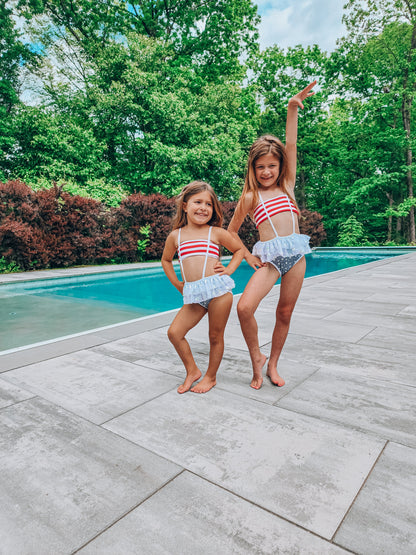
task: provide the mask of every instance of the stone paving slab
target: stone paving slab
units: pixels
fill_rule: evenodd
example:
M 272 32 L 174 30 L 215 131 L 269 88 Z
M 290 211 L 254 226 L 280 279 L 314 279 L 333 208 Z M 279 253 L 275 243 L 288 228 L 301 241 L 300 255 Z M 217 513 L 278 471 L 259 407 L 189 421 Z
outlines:
M 66 409 L 95 423 L 100 424 L 157 396 L 179 386 L 180 380 L 153 370 L 119 360 L 116 364 L 113 359 L 102 354 L 90 351 L 83 350 L 77 352 L 8 372 L 4 379 L 18 386 L 26 389 Z
M 390 296 L 385 294 L 375 293 L 368 297 L 366 300 L 379 303 L 397 302 L 409 305 L 409 304 L 414 305 L 416 304 L 416 292 L 413 290 L 414 286 L 414 282 L 405 287 L 400 287 L 399 291 L 392 291 L 392 294 Z
M 26 390 L 20 388 L 0 378 L 0 408 L 8 407 L 9 406 L 34 397 L 34 394 Z
M 370 432 L 384 439 L 394 440 L 416 448 L 416 388 L 345 373 L 332 369 L 321 369 L 285 396 L 282 400 L 277 402 L 279 406 L 286 409 L 344 425 L 350 428 Z
M 313 338 L 289 333 L 284 350 L 284 358 L 296 361 L 300 364 L 315 364 L 322 368 L 327 368 L 343 371 L 348 375 L 352 373 L 356 375 L 371 378 L 412 386 L 416 386 L 415 358 L 412 353 L 376 346 L 369 346 L 362 344 L 351 344 L 342 342 L 340 337 L 338 341 Z
M 400 316 L 413 319 L 416 318 L 416 303 L 412 304 L 411 304 L 405 307 L 398 313 Z
M 362 312 L 357 313 L 357 310 L 353 309 L 342 309 L 324 318 L 326 321 L 337 322 L 366 325 L 375 327 L 392 328 L 396 330 L 401 330 L 415 333 L 415 323 L 413 318 L 403 317 L 399 315 L 391 316 L 387 316 L 376 312 L 372 312 L 368 310 L 365 302 L 363 301 Z
M 337 306 L 332 302 L 326 302 L 318 298 L 314 298 L 308 299 L 302 297 L 302 298 L 295 307 L 293 314 L 293 318 L 302 318 L 303 316 L 317 318 L 317 319 L 326 317 L 331 315 L 337 312 L 342 308 Z M 270 307 L 270 312 L 275 313 L 275 307 Z M 264 310 L 261 311 L 263 314 Z
M 330 301 L 342 305 L 348 306 L 351 302 L 355 302 L 370 298 L 373 294 L 373 291 L 361 291 L 359 287 L 349 290 L 347 296 L 344 288 L 340 285 L 336 288 L 331 288 L 328 281 L 314 286 L 310 288 L 306 287 L 302 289 L 300 298 L 313 299 L 321 298 L 326 302 Z M 348 285 L 348 280 L 344 282 Z
M 174 553 L 184 555 L 208 555 L 228 553 L 254 555 L 293 555 L 297 553 L 304 555 L 334 555 L 348 552 L 275 516 L 219 487 L 188 472 L 184 472 L 107 531 L 78 552 L 81 555 L 132 555 L 143 554 L 164 555 Z M 160 522 L 164 523 L 161 534 Z
M 0 491 L 1 504 L 0 521 L 1 553 L 5 555 L 54 555 L 72 552 L 131 510 L 180 472 L 180 467 L 105 430 L 67 412 L 61 408 L 42 399 L 34 399 L 0 410 L 0 466 L 1 470 Z
M 367 555 L 394 554 L 414 554 L 416 550 L 416 450 L 400 445 L 389 443 L 384 451 L 350 511 L 336 537 L 336 542 L 357 553 L 363 553 Z
M 355 313 L 360 317 L 367 313 L 374 314 L 378 314 L 382 316 L 392 316 L 401 315 L 402 312 L 408 309 L 408 305 L 401 303 L 382 302 L 377 302 L 366 300 L 365 301 L 355 302 L 349 303 L 346 310 L 350 310 Z
M 291 332 L 300 335 L 333 340 L 338 340 L 341 338 L 343 342 L 354 343 L 368 336 L 374 329 L 374 325 L 363 325 L 334 321 L 329 321 L 322 319 L 317 319 L 310 317 L 303 317 L 300 319 L 296 319 L 291 325 Z
M 380 344 L 387 348 L 398 351 L 402 351 L 416 355 L 416 324 L 414 332 L 401 329 L 397 329 L 378 327 L 373 330 L 359 341 L 360 344 L 378 346 Z
M 280 516 L 328 539 L 332 537 L 386 442 L 348 429 L 254 401 L 250 403 L 236 395 L 213 389 L 209 396 L 192 394 L 179 396 L 172 391 L 105 424 L 104 427 L 155 453 Z

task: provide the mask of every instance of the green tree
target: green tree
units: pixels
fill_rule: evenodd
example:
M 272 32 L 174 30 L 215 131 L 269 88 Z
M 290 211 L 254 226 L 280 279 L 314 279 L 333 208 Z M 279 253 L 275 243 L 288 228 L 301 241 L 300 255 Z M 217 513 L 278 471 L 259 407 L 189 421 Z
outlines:
M 13 135 L 11 128 L 13 117 L 13 111 L 16 105 L 19 104 L 19 95 L 21 87 L 21 71 L 27 61 L 35 62 L 36 56 L 30 51 L 29 47 L 21 42 L 19 33 L 12 18 L 12 10 L 6 6 L 5 1 L 0 4 L 0 178 L 5 178 L 6 176 L 2 170 L 3 163 L 9 154 L 14 145 Z
M 338 239 L 337 246 L 344 247 L 353 247 L 357 246 L 368 245 L 368 240 L 365 234 L 364 227 L 361 222 L 359 222 L 355 216 L 351 215 L 346 221 L 341 224 Z
M 60 156 L 59 164 L 48 163 L 48 167 L 59 168 L 62 159 L 71 161 L 73 168 L 65 168 L 65 176 L 82 180 L 106 178 L 133 192 L 160 192 L 171 196 L 191 179 L 199 178 L 211 181 L 221 198 L 236 198 L 244 169 L 245 151 L 255 135 L 257 108 L 250 89 L 241 86 L 246 70 L 242 60 L 244 53 L 255 50 L 257 11 L 249 0 L 214 0 L 194 2 L 147 1 L 136 4 L 108 1 L 98 3 L 87 0 L 76 2 L 49 0 L 20 0 L 20 10 L 25 9 L 34 42 L 42 45 L 44 64 L 37 74 L 43 81 L 43 93 L 40 120 L 45 118 L 45 110 L 59 121 L 65 117 L 67 122 L 58 137 L 73 128 L 75 137 L 63 139 L 64 154 L 54 147 L 51 157 Z M 85 132 L 87 150 L 92 158 L 89 172 L 81 170 L 69 155 L 69 142 L 75 147 L 81 132 Z M 26 142 L 19 152 L 32 152 L 31 157 L 45 159 L 45 153 L 39 153 L 40 142 Z M 96 162 L 101 148 L 103 164 Z M 52 135 L 45 142 L 54 142 Z
M 90 128 L 81 122 L 64 114 L 56 113 L 45 108 L 20 105 L 15 111 L 10 129 L 13 136 L 13 144 L 7 157 L 3 162 L 3 167 L 6 174 L 11 177 L 17 177 L 30 182 L 40 178 L 57 181 L 61 179 L 73 180 L 81 184 L 93 179 L 108 176 L 108 164 L 103 161 L 105 145 L 97 140 Z
M 350 0 L 346 5 L 345 21 L 349 35 L 342 40 L 333 58 L 333 75 L 337 84 L 335 89 L 349 97 L 353 95 L 361 101 L 362 130 L 366 128 L 369 146 L 367 150 L 372 174 L 361 175 L 354 185 L 354 197 L 358 198 L 360 190 L 364 195 L 383 190 L 385 208 L 413 197 L 413 151 L 414 135 L 413 114 L 416 89 L 416 2 L 412 0 Z M 409 242 L 416 242 L 414 204 L 410 202 L 404 230 Z M 391 235 L 391 211 L 386 213 L 389 229 Z M 401 159 L 397 159 L 396 151 L 401 152 Z M 381 150 L 387 148 L 387 155 Z M 400 228 L 401 218 L 397 223 Z

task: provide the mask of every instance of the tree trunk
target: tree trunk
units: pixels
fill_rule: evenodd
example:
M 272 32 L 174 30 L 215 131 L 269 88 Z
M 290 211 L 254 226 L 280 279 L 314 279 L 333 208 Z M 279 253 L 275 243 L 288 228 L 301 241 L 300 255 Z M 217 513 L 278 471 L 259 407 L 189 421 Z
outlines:
M 413 198 L 413 186 L 412 171 L 411 167 L 412 163 L 411 132 L 411 113 L 413 100 L 415 92 L 413 84 L 411 92 L 406 90 L 409 82 L 409 68 L 411 59 L 416 49 L 416 25 L 413 25 L 410 49 L 408 58 L 409 64 L 405 69 L 404 80 L 404 91 L 402 103 L 402 112 L 403 124 L 406 135 L 407 142 L 406 153 L 406 162 L 407 170 L 406 174 L 407 188 L 407 193 L 409 198 Z M 411 207 L 409 214 L 409 236 L 408 238 L 411 243 L 416 243 L 415 222 L 415 214 L 414 207 Z
M 392 240 L 392 215 L 390 214 L 388 218 L 388 229 L 387 242 L 391 242 Z M 393 204 L 393 197 L 390 193 L 386 192 L 386 195 L 388 199 L 389 203 L 389 207 L 392 208 Z
M 396 243 L 400 243 L 402 239 L 401 237 L 401 233 L 402 225 L 401 217 L 398 217 L 396 223 L 396 236 L 395 241 Z

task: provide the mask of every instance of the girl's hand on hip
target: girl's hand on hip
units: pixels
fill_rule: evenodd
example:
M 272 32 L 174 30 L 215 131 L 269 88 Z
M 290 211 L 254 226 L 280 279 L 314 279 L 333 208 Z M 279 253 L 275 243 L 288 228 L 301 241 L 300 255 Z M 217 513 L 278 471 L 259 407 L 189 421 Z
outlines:
M 219 260 L 215 263 L 214 267 L 214 271 L 217 275 L 218 274 L 222 275 L 221 274 L 225 273 L 225 268 L 223 264 Z
M 262 263 L 260 259 L 250 253 L 251 254 L 247 254 L 245 258 L 248 264 L 255 270 L 256 270 L 266 265 L 267 264 Z

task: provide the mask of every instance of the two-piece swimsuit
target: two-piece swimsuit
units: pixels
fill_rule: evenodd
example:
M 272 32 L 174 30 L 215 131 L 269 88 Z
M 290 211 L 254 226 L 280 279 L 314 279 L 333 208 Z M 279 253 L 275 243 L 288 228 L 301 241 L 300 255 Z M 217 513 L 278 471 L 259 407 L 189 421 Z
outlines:
M 252 254 L 260 259 L 263 263 L 267 262 L 273 265 L 279 272 L 282 276 L 286 273 L 306 254 L 311 252 L 309 244 L 310 237 L 296 232 L 295 218 L 294 214 L 300 215 L 293 201 L 285 194 L 264 201 L 259 193 L 260 202 L 253 213 L 255 224 L 257 228 L 264 221 L 268 219 L 275 234 L 275 238 L 267 241 L 258 241 L 253 248 Z M 287 236 L 279 236 L 272 222 L 271 217 L 277 214 L 289 211 L 291 212 L 293 228 L 292 234 Z
M 213 298 L 221 296 L 230 291 L 236 286 L 233 280 L 228 274 L 205 276 L 205 274 L 208 257 L 214 258 L 218 260 L 220 254 L 218 245 L 210 241 L 212 227 L 210 225 L 207 240 L 190 240 L 180 243 L 180 235 L 181 229 L 178 230 L 178 256 L 184 281 L 183 294 L 183 304 L 190 304 L 197 303 L 207 309 L 209 303 Z M 192 256 L 205 256 L 203 270 L 201 279 L 194 281 L 186 281 L 183 265 L 183 260 Z

